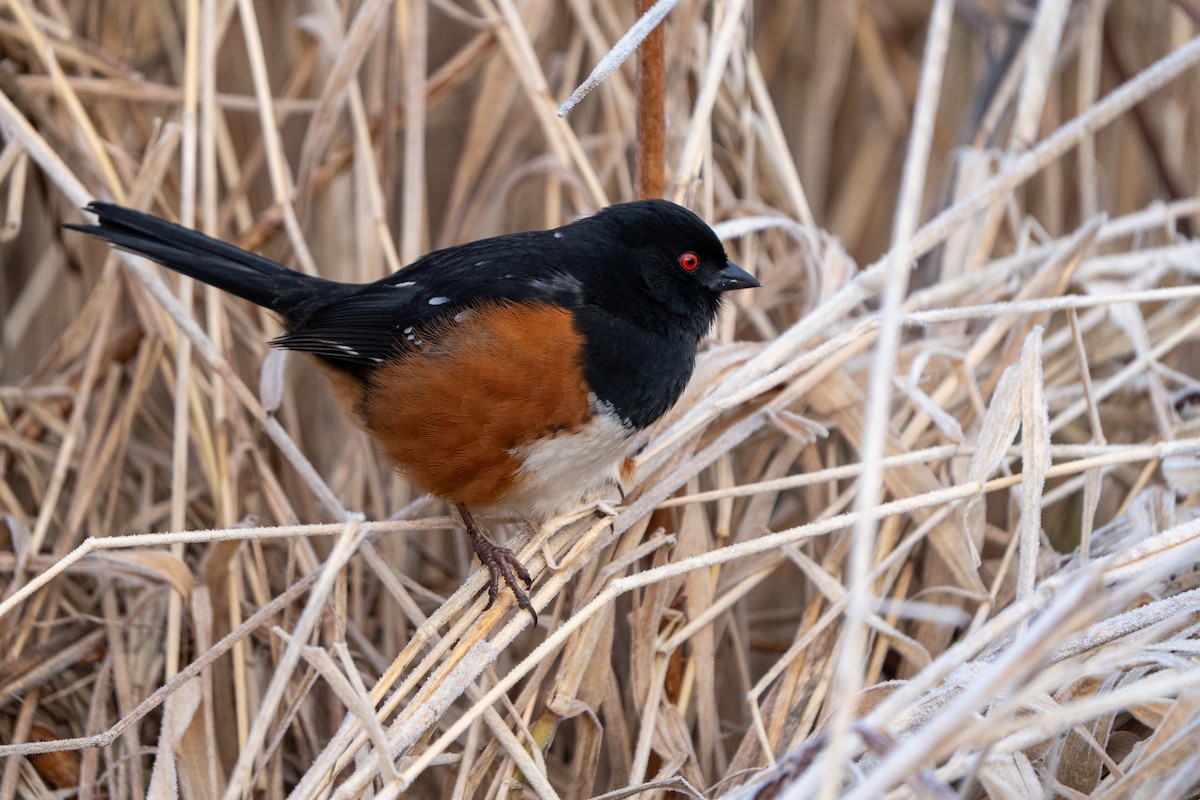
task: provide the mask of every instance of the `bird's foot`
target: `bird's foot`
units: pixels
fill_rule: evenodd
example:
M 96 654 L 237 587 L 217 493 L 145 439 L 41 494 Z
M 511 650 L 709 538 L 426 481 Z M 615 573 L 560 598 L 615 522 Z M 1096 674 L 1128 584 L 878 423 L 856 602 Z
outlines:
M 458 509 L 462 517 L 472 541 L 472 546 L 482 563 L 489 571 L 488 599 L 487 608 L 491 607 L 499 593 L 501 578 L 512 592 L 519 607 L 530 614 L 536 626 L 538 618 L 537 614 L 525 590 L 520 587 L 517 581 L 518 576 L 528 590 L 532 585 L 532 579 L 528 571 L 511 549 L 497 545 L 491 541 L 479 526 L 465 506 L 459 505 Z

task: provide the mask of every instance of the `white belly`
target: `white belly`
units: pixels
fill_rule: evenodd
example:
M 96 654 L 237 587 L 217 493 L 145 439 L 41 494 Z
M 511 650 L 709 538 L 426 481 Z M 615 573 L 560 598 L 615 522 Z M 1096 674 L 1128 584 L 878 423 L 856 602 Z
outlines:
M 606 484 L 615 484 L 633 432 L 609 409 L 600 407 L 585 426 L 519 448 L 512 452 L 523 463 L 512 491 L 503 503 L 502 508 L 540 520 L 545 520 L 576 505 L 589 492 Z

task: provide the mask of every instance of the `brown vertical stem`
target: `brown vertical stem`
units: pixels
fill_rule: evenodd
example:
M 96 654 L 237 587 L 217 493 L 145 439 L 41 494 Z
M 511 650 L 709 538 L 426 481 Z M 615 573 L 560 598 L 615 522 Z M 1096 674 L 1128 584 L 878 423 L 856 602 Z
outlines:
M 638 49 L 637 147 L 636 182 L 637 196 L 641 199 L 662 197 L 664 189 L 664 49 L 664 24 L 660 24 L 651 32 Z M 636 0 L 639 15 L 643 14 L 654 4 L 654 0 Z
M 1146 146 L 1146 150 L 1158 176 L 1171 201 L 1177 201 L 1188 196 L 1189 192 L 1184 189 L 1171 169 L 1161 138 L 1149 119 L 1144 107 L 1140 104 L 1132 107 L 1130 111 L 1136 127 Z M 1111 14 L 1105 18 L 1103 27 L 1104 49 L 1109 57 L 1109 63 L 1115 71 L 1121 83 L 1127 82 L 1134 73 L 1127 67 L 1119 51 L 1118 37 L 1114 29 Z M 1186 218 L 1181 217 L 1176 220 L 1176 228 L 1182 236 L 1190 238 L 1192 234 L 1191 222 Z M 1188 11 L 1188 4 L 1180 6 Z

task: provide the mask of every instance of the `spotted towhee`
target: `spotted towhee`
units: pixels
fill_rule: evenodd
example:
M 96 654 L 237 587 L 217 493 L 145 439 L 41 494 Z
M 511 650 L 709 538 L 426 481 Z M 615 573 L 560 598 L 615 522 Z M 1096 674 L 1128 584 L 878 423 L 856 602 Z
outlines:
M 286 331 L 271 344 L 313 354 L 356 423 L 372 436 L 398 471 L 418 485 L 457 506 L 480 559 L 490 572 L 489 602 L 495 599 L 502 578 L 524 610 L 535 613 L 516 576 L 531 586 L 530 575 L 512 552 L 489 541 L 468 509 L 500 510 L 542 520 L 578 501 L 590 490 L 619 478 L 630 437 L 657 420 L 678 400 L 693 370 L 698 343 L 713 323 L 723 291 L 760 286 L 755 278 L 730 261 L 713 230 L 689 210 L 664 200 L 623 203 L 557 229 L 499 236 L 433 252 L 384 279 L 368 284 L 339 283 L 295 272 L 265 258 L 156 217 L 108 203 L 93 202 L 86 209 L 100 218 L 98 226 L 70 226 L 281 314 Z

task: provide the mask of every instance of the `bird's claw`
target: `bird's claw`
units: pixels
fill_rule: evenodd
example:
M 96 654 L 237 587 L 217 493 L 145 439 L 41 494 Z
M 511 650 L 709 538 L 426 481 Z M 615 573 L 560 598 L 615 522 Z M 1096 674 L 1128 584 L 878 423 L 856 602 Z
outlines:
M 532 576 L 511 549 L 494 544 L 484 533 L 465 506 L 459 504 L 458 508 L 472 541 L 472 545 L 481 562 L 489 571 L 488 598 L 487 609 L 492 606 L 499 594 L 499 585 L 501 578 L 512 592 L 519 607 L 530 614 L 536 626 L 538 619 L 537 614 L 525 590 L 521 589 L 517 582 L 518 577 L 523 581 L 527 590 L 532 588 Z
M 489 571 L 488 598 L 487 608 L 490 608 L 498 596 L 501 578 L 512 592 L 519 607 L 528 612 L 536 625 L 537 615 L 527 594 L 517 583 L 518 576 L 525 585 L 526 590 L 532 588 L 532 579 L 527 569 L 510 549 L 496 545 L 485 539 L 480 539 L 481 545 L 475 546 L 482 563 Z

